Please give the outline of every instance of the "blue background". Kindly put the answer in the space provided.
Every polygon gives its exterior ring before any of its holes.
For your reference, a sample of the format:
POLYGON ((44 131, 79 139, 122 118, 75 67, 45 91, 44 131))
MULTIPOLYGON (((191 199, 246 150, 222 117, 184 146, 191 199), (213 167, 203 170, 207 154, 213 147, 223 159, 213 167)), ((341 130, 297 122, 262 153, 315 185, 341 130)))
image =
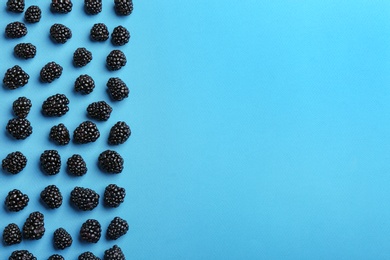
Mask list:
MULTIPOLYGON (((73 246, 62 254, 68 259, 74 259, 83 251, 90 250, 100 256, 114 243, 102 239, 98 244, 89 246, 77 241, 78 229, 84 220, 92 217, 98 219, 105 229, 111 219, 117 215, 127 218, 131 226, 129 234, 115 242, 122 247, 128 259, 388 259, 390 254, 390 190, 390 141, 389 137, 390 113, 390 3, 386 1, 351 1, 233 0, 163 1, 134 1, 135 11, 129 18, 118 17, 111 11, 111 1, 104 1, 104 11, 97 16, 86 17, 82 10, 82 1, 74 1, 74 9, 69 15, 50 15, 46 1, 38 2, 44 10, 42 22, 28 27, 30 33, 21 40, 7 41, 1 36, 1 72, 18 63, 32 76, 28 85, 16 91, 1 90, 0 123, 3 127, 11 116, 10 108, 13 100, 22 94, 30 97, 34 103, 30 118, 34 127, 34 134, 23 142, 12 141, 5 134, 0 136, 2 157, 16 149, 22 150, 30 161, 24 172, 16 176, 0 175, 0 199, 13 187, 19 187, 30 195, 31 203, 24 211, 12 214, 2 210, 0 214, 3 223, 14 221, 21 225, 30 211, 41 210, 47 217, 47 233, 41 241, 26 241, 17 246, 0 249, 1 258, 5 259, 14 248, 27 248, 43 260, 55 251, 51 248, 51 232, 60 225, 69 230, 76 240, 73 246), (83 110, 90 102, 102 99, 107 100, 104 83, 113 75, 123 77, 132 91, 128 100, 113 104, 114 110, 110 121, 98 124, 103 136, 95 144, 79 146, 73 144, 58 149, 64 160, 76 151, 85 156, 90 172, 82 178, 72 178, 63 172, 53 177, 44 176, 38 169, 38 158, 43 149, 57 148, 46 140, 50 126, 63 121, 72 131, 85 117, 83 110), (121 184, 128 190, 125 205, 112 211, 100 206, 92 212, 77 212, 67 204, 55 211, 46 211, 38 201, 39 191, 48 184, 56 183, 67 195, 76 184, 92 187, 101 193, 110 182, 121 184), (104 66, 105 56, 113 47, 108 43, 89 43, 88 32, 94 22, 106 22, 110 30, 121 23, 133 34, 130 43, 122 48, 128 56, 128 65, 119 72, 107 72, 104 66), (108 148, 105 139, 111 126, 118 120, 126 120, 132 128, 133 135, 126 144, 116 148, 125 158, 125 172, 116 176, 100 173, 95 164, 99 153, 108 148), (45 97, 58 92, 67 94, 71 100, 71 111, 61 119, 43 118, 38 110, 45 97), (48 27, 56 21, 70 26, 75 36, 63 46, 53 45, 47 37, 48 27), (64 68, 64 76, 50 85, 38 84, 39 69, 50 60, 58 61, 64 68), (31 41, 38 46, 38 55, 34 60, 22 62, 12 57, 11 49, 19 41, 31 41), (90 96, 75 95, 72 91, 73 81, 80 73, 90 73, 98 85, 90 96), (94 59, 86 68, 76 69, 71 66, 71 53, 82 45, 93 51, 94 59)), ((8 22, 20 19, 20 15, 7 14, 3 7, 0 11, 0 24, 3 29, 8 22)))

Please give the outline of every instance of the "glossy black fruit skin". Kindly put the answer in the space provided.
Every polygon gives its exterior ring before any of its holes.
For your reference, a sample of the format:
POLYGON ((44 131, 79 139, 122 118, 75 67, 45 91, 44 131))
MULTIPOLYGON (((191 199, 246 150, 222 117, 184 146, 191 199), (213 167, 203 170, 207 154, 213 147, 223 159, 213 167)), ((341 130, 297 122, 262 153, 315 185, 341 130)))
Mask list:
POLYGON ((93 190, 88 188, 80 187, 76 187, 72 190, 71 195, 71 202, 79 209, 83 211, 90 211, 97 207, 99 203, 99 200, 100 196, 93 190))
POLYGON ((100 240, 101 236, 102 228, 101 230, 101 225, 97 220, 93 219, 88 219, 87 221, 83 223, 81 228, 80 229, 80 238, 84 241, 92 243, 96 243, 100 240))
POLYGON ((41 17, 41 13, 42 13, 40 8, 38 7, 40 6, 33 5, 29 7, 28 7, 25 13, 24 18, 27 23, 36 23, 40 21, 41 17))
POLYGON ((128 43, 130 38, 130 33, 125 27, 121 26, 116 26, 118 27, 115 27, 111 35, 111 41, 114 46, 122 46, 128 43))
POLYGON ((84 0, 84 9, 86 13, 86 14, 95 15, 101 12, 102 10, 102 0, 84 0))
POLYGON ((120 206, 123 203, 126 196, 126 192, 125 188, 117 186, 116 184, 110 184, 105 188, 104 197, 104 202, 106 206, 115 208, 120 206))
POLYGON ((46 83, 50 83, 59 78, 62 74, 63 69, 62 66, 61 66, 55 62, 49 62, 42 68, 40 72, 40 76, 41 82, 46 83))
POLYGON ((54 247, 61 250, 67 248, 71 246, 73 242, 73 240, 70 234, 63 228, 59 228, 55 230, 54 235, 53 241, 54 243, 54 247))
POLYGON ((111 240, 115 240, 123 236, 128 232, 129 228, 127 221, 119 217, 115 217, 110 223, 107 229, 106 235, 107 239, 111 240))
POLYGON ((92 142, 94 142, 100 137, 100 133, 95 123, 92 122, 88 120, 83 122, 74 130, 73 137, 74 142, 80 144, 84 144, 92 142))
POLYGON ((125 143, 131 135, 131 130, 129 126, 124 122, 123 121, 119 121, 111 128, 108 140, 108 143, 112 145, 117 145, 125 143))
POLYGON ((82 74, 84 75, 80 75, 76 80, 74 86, 75 91, 85 95, 92 93, 95 87, 95 83, 92 77, 86 74, 82 74))
POLYGON ((102 260, 99 257, 95 256, 92 252, 88 251, 86 252, 85 252, 79 255, 78 260, 102 260))
POLYGON ((78 154, 73 154, 67 161, 67 170, 71 175, 78 176, 82 176, 86 174, 88 170, 86 163, 82 157, 82 156, 78 154))
POLYGON ((94 102, 87 106, 87 113, 90 118, 100 121, 107 121, 110 117, 112 111, 112 107, 104 101, 97 101, 99 102, 94 102))
POLYGON ((131 14, 133 10, 133 5, 132 0, 114 0, 114 6, 116 14, 120 16, 127 16, 131 14))
POLYGON ((16 39, 16 38, 20 38, 26 35, 27 35, 28 31, 27 28, 24 23, 18 22, 12 22, 7 25, 5 29, 5 34, 7 38, 16 39))
POLYGON ((50 35, 52 40, 56 43, 64 44, 65 43, 70 39, 72 38, 72 33, 71 29, 66 26, 65 25, 56 23, 57 24, 53 24, 50 29, 50 35))
POLYGON ((70 141, 70 135, 69 131, 65 125, 61 123, 60 124, 53 126, 50 131, 49 138, 54 142, 59 145, 67 145, 70 141))
POLYGON ((46 150, 41 154, 40 159, 41 168, 44 173, 48 175, 55 175, 59 173, 60 172, 61 164, 61 158, 57 150, 46 150))
POLYGON ((4 76, 3 81, 4 86, 12 90, 25 86, 28 82, 30 77, 20 66, 16 65, 7 70, 4 76))
POLYGON ((20 228, 14 223, 10 223, 12 224, 8 224, 4 229, 3 234, 3 241, 5 245, 10 245, 19 244, 22 240, 22 234, 20 228))
POLYGON ((106 85, 108 89, 108 92, 110 96, 113 101, 121 101, 127 98, 128 98, 130 91, 129 89, 123 80, 117 77, 111 77, 113 78, 109 78, 106 85))
POLYGON ((58 254, 53 254, 55 255, 51 255, 48 259, 49 260, 65 260, 64 257, 58 254))
POLYGON ((22 13, 24 10, 25 5, 25 1, 23 0, 8 0, 7 3, 7 7, 8 11, 18 13, 22 13))
POLYGON ((104 260, 124 260, 126 259, 123 252, 119 246, 118 245, 114 245, 113 247, 106 250, 104 254, 104 260))
POLYGON ((31 59, 35 57, 36 53, 36 46, 30 43, 18 43, 14 48, 14 53, 16 57, 23 59, 31 59))
POLYGON ((27 163, 27 159, 20 151, 16 151, 16 152, 9 153, 2 161, 2 166, 3 170, 9 173, 13 174, 17 174, 19 173, 26 167, 27 163))
POLYGON ((27 250, 14 250, 8 259, 9 260, 37 260, 37 258, 31 253, 27 250))
POLYGON ((60 117, 66 114, 69 110, 69 106, 68 106, 70 102, 66 95, 62 94, 56 94, 49 97, 43 102, 42 107, 42 111, 43 115, 51 117, 60 117))
POLYGON ((28 205, 29 201, 29 197, 25 194, 23 194, 20 190, 16 189, 12 189, 8 194, 5 200, 5 205, 8 210, 12 212, 18 212, 22 210, 28 205))
POLYGON ((98 23, 94 24, 90 31, 90 36, 91 40, 98 42, 102 42, 106 41, 109 37, 109 32, 107 26, 103 23, 98 23))
POLYGON ((77 49, 76 50, 73 55, 73 63, 75 67, 82 67, 87 65, 93 58, 92 53, 88 50, 86 48, 82 47, 77 49))
POLYGON ((51 7, 52 12, 57 13, 65 14, 71 12, 72 10, 73 5, 71 1, 72 0, 52 0, 51 7))
POLYGON ((99 155, 98 162, 100 168, 104 171, 108 173, 111 173, 118 174, 122 172, 124 168, 124 160, 120 154, 115 151, 111 150, 106 150, 99 155))
POLYGON ((30 136, 32 133, 33 129, 29 120, 21 118, 15 118, 10 120, 9 119, 6 129, 11 136, 17 140, 23 140, 30 136))
POLYGON ((118 50, 112 50, 108 55, 106 59, 106 63, 108 70, 113 71, 119 70, 126 65, 127 61, 127 59, 125 55, 122 51, 118 50))
POLYGON ((63 201, 63 197, 59 189, 56 185, 50 185, 46 187, 45 188, 40 194, 40 197, 43 202, 51 209, 55 209, 60 207, 61 206, 63 201))
POLYGON ((31 213, 24 223, 22 233, 23 231, 23 236, 25 239, 32 240, 38 240, 42 238, 45 232, 44 221, 44 215, 37 211, 32 213, 31 213))

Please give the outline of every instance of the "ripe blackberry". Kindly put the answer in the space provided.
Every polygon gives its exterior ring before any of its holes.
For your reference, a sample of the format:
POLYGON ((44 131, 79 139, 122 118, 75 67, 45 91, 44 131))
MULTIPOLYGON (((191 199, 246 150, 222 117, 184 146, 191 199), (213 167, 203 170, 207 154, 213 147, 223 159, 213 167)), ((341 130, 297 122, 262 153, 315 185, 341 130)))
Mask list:
POLYGON ((27 250, 14 250, 11 255, 8 259, 9 260, 37 260, 37 258, 31 253, 27 250))
POLYGON ((125 54, 122 51, 118 50, 112 50, 108 55, 106 59, 106 64, 108 69, 112 71, 115 71, 120 69, 124 66, 126 65, 127 61, 125 54))
POLYGON ((115 184, 110 184, 105 188, 104 197, 104 202, 106 206, 111 207, 115 207, 113 208, 119 207, 120 204, 123 203, 125 198, 126 194, 125 188, 120 187, 115 184))
POLYGON ((107 40, 109 37, 109 32, 107 26, 103 23, 97 23, 95 24, 94 24, 90 31, 90 38, 94 41, 102 42, 107 40))
POLYGON ((126 44, 128 43, 130 38, 130 34, 128 30, 124 27, 122 26, 119 26, 115 27, 111 35, 111 40, 113 45, 117 46, 121 46, 126 44))
POLYGON ((108 139, 108 143, 113 145, 117 145, 122 144, 127 141, 131 134, 131 132, 130 128, 125 122, 121 121, 119 121, 111 128, 110 133, 108 139))
POLYGON ((14 101, 12 107, 14 115, 18 117, 19 118, 26 118, 28 115, 32 106, 31 100, 25 97, 20 97, 14 101))
POLYGON ((36 54, 36 46, 30 43, 18 43, 14 48, 14 53, 16 57, 23 59, 27 59, 34 58, 36 54))
POLYGON ((92 77, 88 75, 84 74, 82 75, 80 75, 76 80, 74 86, 75 91, 78 92, 79 92, 84 95, 89 94, 92 92, 95 87, 95 83, 92 77))
POLYGON ((91 142, 95 142, 100 136, 100 133, 95 123, 94 123, 90 121, 84 121, 75 129, 73 134, 73 138, 76 143, 83 144, 91 142))
POLYGON ((104 256, 104 260, 124 260, 126 259, 123 252, 119 246, 115 245, 113 247, 105 251, 104 256))
POLYGON ((124 165, 123 167, 124 161, 120 154, 115 151, 111 150, 106 150, 99 155, 98 159, 98 163, 101 169, 106 172, 110 173, 114 173, 116 174, 121 173, 124 167, 124 165))
POLYGON ((116 101, 120 101, 128 97, 130 91, 126 84, 120 78, 116 77, 117 78, 110 78, 106 84, 108 88, 108 92, 112 99, 112 100, 116 101))
POLYGON ((73 154, 67 161, 67 172, 75 176, 82 176, 86 174, 88 170, 88 169, 84 160, 79 154, 73 154))
POLYGON ((65 260, 64 257, 58 254, 53 254, 55 255, 51 255, 48 259, 49 260, 65 260))
POLYGON ((71 235, 63 228, 57 228, 54 233, 54 237, 53 241, 54 243, 54 247, 58 249, 64 249, 71 246, 73 241, 71 235))
POLYGON ((18 140, 22 140, 25 139, 32 134, 32 129, 33 129, 28 119, 15 118, 10 120, 9 119, 6 129, 11 136, 18 140))
POLYGON ((64 25, 56 23, 52 25, 50 29, 50 34, 51 38, 55 43, 59 43, 63 44, 68 41, 72 37, 72 33, 70 29, 64 25))
POLYGON ((50 83, 59 78, 62 74, 63 68, 58 64, 54 62, 49 62, 41 69, 40 74, 40 78, 42 82, 46 83, 50 83))
POLYGON ((107 121, 109 118, 113 108, 104 101, 97 101, 99 102, 94 102, 89 105, 88 104, 87 111, 89 117, 99 121, 107 121))
POLYGON ((14 223, 10 223, 12 224, 8 224, 4 229, 3 234, 3 240, 5 245, 12 245, 21 243, 22 239, 22 234, 20 228, 14 223))
POLYGON ((83 47, 83 48, 77 48, 73 55, 73 63, 75 67, 82 67, 87 65, 92 59, 92 54, 90 51, 83 47))
POLYGON ((95 15, 96 14, 100 13, 102 10, 102 0, 84 0, 84 9, 87 14, 95 15))
POLYGON ((132 0, 114 0, 115 7, 114 5, 114 7, 117 14, 117 15, 126 16, 131 14, 133 10, 133 5, 132 0))
POLYGON ((24 18, 27 23, 36 23, 40 21, 41 17, 41 10, 38 6, 34 5, 33 5, 29 7, 28 7, 24 15, 24 18))
POLYGON ((12 90, 21 87, 25 86, 27 84, 30 77, 29 76, 20 66, 16 65, 7 70, 3 79, 3 83, 5 87, 12 90))
POLYGON ((46 150, 41 154, 40 159, 40 163, 42 171, 48 175, 55 175, 59 173, 61 165, 61 158, 57 150, 46 150))
POLYGON ((129 225, 128 225, 127 221, 119 217, 115 217, 110 223, 107 229, 107 234, 106 232, 107 239, 111 240, 115 240, 122 236, 126 234, 129 229, 129 225))
POLYGON ((28 31, 27 28, 24 23, 18 22, 12 22, 7 25, 5 29, 5 34, 7 38, 15 39, 16 38, 20 38, 26 35, 28 31))
POLYGON ((42 113, 47 116, 54 117, 54 116, 59 117, 60 117, 66 114, 69 110, 68 103, 69 105, 69 99, 63 94, 56 94, 49 97, 43 102, 42 107, 42 113))
POLYGON ((92 252, 88 251, 86 252, 85 252, 79 255, 78 260, 102 260, 99 257, 95 256, 92 252))
POLYGON ((16 189, 14 189, 10 191, 6 197, 5 201, 5 205, 8 210, 12 212, 17 212, 22 210, 27 206, 29 201, 29 197, 25 194, 23 194, 20 190, 16 189))
POLYGON ((99 222, 97 220, 93 219, 88 219, 87 221, 82 224, 80 231, 80 236, 82 240, 92 243, 97 243, 99 240, 101 236, 101 226, 99 222))
POLYGON ((44 221, 44 215, 37 211, 32 213, 31 213, 27 219, 26 220, 23 226, 23 236, 25 239, 32 240, 38 240, 42 238, 45 232, 44 221))
POLYGON ((8 0, 7 3, 7 7, 8 11, 12 12, 21 13, 24 11, 25 5, 25 1, 23 0, 8 0))
POLYGON ((52 0, 51 7, 52 12, 56 13, 60 13, 64 14, 68 13, 72 11, 72 7, 73 5, 71 1, 72 0, 52 0))
POLYGON ((94 190, 87 188, 79 187, 75 187, 71 192, 71 200, 74 205, 79 209, 83 211, 90 211, 94 209, 99 204, 99 200, 100 196, 94 190))
POLYGON ((70 141, 70 136, 69 131, 65 125, 61 123, 57 125, 56 125, 51 128, 49 138, 53 141, 59 145, 67 145, 70 141))
POLYGON ((56 185, 50 185, 46 187, 45 188, 45 189, 41 191, 40 196, 41 200, 51 209, 55 209, 60 207, 61 206, 63 201, 63 197, 59 189, 56 185))
POLYGON ((9 153, 2 161, 2 166, 3 170, 7 172, 12 174, 16 174, 22 171, 25 167, 27 163, 27 159, 21 152, 17 151, 15 152, 9 153))

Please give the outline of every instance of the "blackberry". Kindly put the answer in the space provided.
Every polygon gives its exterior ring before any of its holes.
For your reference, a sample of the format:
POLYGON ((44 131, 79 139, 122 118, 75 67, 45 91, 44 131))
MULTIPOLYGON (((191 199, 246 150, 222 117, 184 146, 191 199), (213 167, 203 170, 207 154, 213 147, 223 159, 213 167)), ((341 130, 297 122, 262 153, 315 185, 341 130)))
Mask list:
POLYGON ((108 143, 114 145, 122 144, 127 141, 131 134, 131 132, 130 128, 125 122, 121 121, 119 121, 111 128, 110 133, 108 139, 108 143))
POLYGON ((126 259, 123 252, 119 246, 115 245, 111 248, 106 250, 104 254, 104 260, 124 260, 126 259))
POLYGON ((104 201, 105 205, 111 207, 115 207, 113 208, 119 207, 120 204, 123 203, 125 198, 126 194, 125 188, 120 187, 115 184, 110 184, 105 188, 104 197, 104 201))
POLYGON ((103 23, 97 23, 95 24, 94 24, 90 31, 90 38, 94 41, 102 42, 106 41, 109 37, 109 32, 107 26, 103 23))
POLYGON ((52 0, 51 7, 52 12, 56 13, 60 13, 64 14, 68 13, 72 11, 73 4, 72 4, 71 0, 52 0))
POLYGON ((3 170, 9 173, 13 174, 17 174, 23 170, 27 164, 27 159, 21 152, 17 151, 8 154, 5 159, 2 160, 2 166, 3 170))
POLYGON ((114 8, 117 14, 118 15, 122 16, 126 16, 131 14, 133 10, 133 5, 132 0, 114 0, 114 4, 115 4, 114 8))
POLYGON ((40 163, 42 171, 48 175, 55 175, 59 173, 61 165, 61 158, 57 150, 46 150, 41 154, 40 159, 40 163))
POLYGON ((113 45, 117 46, 121 46, 126 44, 128 43, 130 38, 130 34, 128 30, 124 27, 122 26, 119 26, 115 27, 111 35, 111 40, 113 45))
POLYGON ((12 224, 8 224, 4 229, 3 234, 3 240, 5 245, 12 245, 21 243, 22 239, 22 234, 20 228, 14 223, 10 223, 12 224))
POLYGON ((23 59, 27 59, 34 58, 36 54, 36 46, 30 43, 18 43, 14 48, 14 53, 16 57, 23 59))
POLYGON ((15 39, 16 38, 20 38, 26 35, 28 31, 27 28, 24 23, 18 22, 12 22, 7 25, 5 29, 5 34, 7 38, 15 39))
POLYGON ((96 243, 100 240, 101 234, 101 226, 99 222, 97 220, 93 219, 88 219, 87 221, 83 223, 80 229, 80 236, 83 241, 86 241, 92 243, 96 243))
POLYGON ((55 255, 51 255, 48 259, 49 260, 65 260, 64 257, 58 254, 53 254, 55 255))
POLYGON ((49 97, 43 102, 42 107, 42 113, 47 116, 54 117, 54 116, 59 117, 60 117, 66 114, 69 110, 68 103, 69 105, 69 99, 63 94, 56 94, 49 97))
POLYGON ((126 65, 127 61, 125 54, 122 51, 118 50, 112 50, 108 55, 106 59, 106 64, 108 69, 112 71, 115 71, 120 69, 124 66, 126 65))
POLYGON ((124 165, 123 167, 124 161, 120 154, 115 151, 111 150, 106 150, 99 155, 98 159, 98 163, 101 169, 106 172, 110 173, 114 173, 116 174, 121 173, 124 167, 124 165))
POLYGON ((72 36, 72 31, 67 27, 65 25, 56 23, 57 24, 53 24, 50 29, 50 34, 51 38, 55 43, 59 43, 63 44, 67 42, 72 36))
POLYGON ((49 138, 53 141, 59 145, 67 145, 70 141, 70 136, 69 131, 65 125, 61 123, 57 125, 56 125, 51 128, 49 138))
POLYGON ((9 256, 8 260, 37 260, 37 258, 31 253, 27 250, 16 250, 12 252, 10 258, 9 256))
POLYGON ((38 6, 34 5, 33 5, 29 7, 28 7, 24 15, 24 18, 27 23, 36 23, 40 21, 41 17, 41 10, 38 6))
POLYGON ((20 190, 16 189, 14 189, 10 191, 6 197, 5 201, 5 205, 8 210, 12 212, 17 212, 22 210, 27 206, 29 201, 29 197, 25 194, 23 194, 20 190))
POLYGON ((3 83, 5 87, 12 90, 21 87, 25 86, 27 84, 30 77, 29 76, 20 66, 16 65, 7 70, 3 79, 3 83))
POLYGON ((99 121, 107 121, 110 117, 110 115, 112 111, 112 107, 109 105, 104 101, 97 101, 99 102, 94 102, 89 105, 88 104, 87 111, 89 117, 99 121))
POLYGON ((44 221, 44 215, 37 211, 32 213, 31 213, 24 223, 22 233, 23 231, 23 236, 25 239, 32 240, 38 240, 42 238, 45 232, 44 221))
POLYGON ((25 1, 23 0, 8 0, 7 3, 7 7, 8 11, 12 12, 21 13, 24 11, 25 5, 25 1))
POLYGON ((100 13, 102 10, 102 0, 84 0, 84 9, 87 14, 95 15, 96 14, 100 13))
POLYGON ((10 120, 9 119, 6 129, 11 136, 18 140, 22 140, 27 138, 28 137, 32 134, 32 129, 33 129, 28 119, 15 118, 10 120))
POLYGON ((128 225, 127 221, 119 217, 115 217, 110 223, 107 229, 107 231, 106 235, 109 240, 115 240, 122 236, 126 234, 129 229, 129 225, 128 225))
POLYGON ((67 172, 75 176, 82 176, 86 174, 88 170, 88 169, 84 160, 79 154, 73 154, 67 161, 67 172))
POLYGON ((85 252, 79 255, 78 260, 102 260, 99 257, 95 256, 92 252, 88 251, 86 252, 85 252))
POLYGON ((31 100, 25 97, 20 97, 14 101, 12 107, 14 115, 18 117, 19 118, 26 118, 28 115, 32 106, 31 100))
POLYGON ((58 64, 54 62, 49 62, 41 69, 40 74, 40 78, 42 82, 46 83, 50 83, 59 78, 62 74, 63 68, 58 64))
POLYGON ((53 241, 54 243, 54 247, 58 249, 64 249, 71 246, 73 241, 71 235, 63 228, 57 228, 54 233, 54 237, 53 241))
POLYGON ((40 196, 41 200, 51 209, 55 209, 60 207, 61 206, 63 201, 63 197, 59 189, 56 185, 50 185, 46 187, 45 188, 45 189, 41 191, 40 196))
POLYGON ((116 77, 117 78, 110 78, 107 83, 106 85, 108 89, 108 92, 113 101, 120 101, 128 97, 130 91, 126 84, 120 78, 116 77))
POLYGON ((94 190, 87 188, 79 187, 75 187, 71 192, 71 200, 74 205, 79 209, 83 211, 90 211, 94 209, 99 204, 99 200, 100 196, 94 190))
POLYGON ((79 92, 84 95, 89 94, 92 92, 95 87, 95 83, 92 77, 88 75, 84 74, 85 75, 80 75, 76 80, 74 86, 75 91, 78 92, 79 92))
POLYGON ((73 55, 73 63, 75 67, 81 67, 85 66, 91 61, 93 57, 91 52, 85 48, 77 48, 73 55))
POLYGON ((73 138, 76 143, 83 144, 91 142, 95 142, 100 136, 100 133, 95 123, 94 123, 90 121, 84 121, 75 129, 73 134, 73 138))

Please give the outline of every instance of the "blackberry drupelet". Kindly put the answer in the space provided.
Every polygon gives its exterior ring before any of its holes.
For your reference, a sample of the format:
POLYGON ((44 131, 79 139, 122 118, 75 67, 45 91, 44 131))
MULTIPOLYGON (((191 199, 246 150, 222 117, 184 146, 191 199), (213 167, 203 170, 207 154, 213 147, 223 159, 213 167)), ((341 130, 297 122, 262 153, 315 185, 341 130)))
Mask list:
POLYGON ((7 70, 4 76, 3 81, 4 86, 12 90, 25 86, 27 84, 30 77, 20 66, 16 65, 7 70))
POLYGON ((128 43, 130 38, 130 34, 128 30, 124 27, 122 26, 118 26, 116 27, 115 27, 111 35, 111 40, 113 45, 118 46, 122 46, 128 43))
POLYGON ((37 258, 31 253, 27 250, 14 250, 11 255, 8 259, 9 260, 37 260, 37 258))
POLYGON ((131 14, 133 10, 133 5, 132 0, 114 0, 114 7, 116 14, 122 16, 126 16, 131 14))
POLYGON ((16 189, 14 189, 10 191, 6 197, 5 201, 5 205, 8 210, 12 212, 17 212, 22 210, 27 206, 29 201, 29 197, 25 194, 23 194, 20 190, 16 189))
POLYGON ((108 69, 112 71, 115 71, 120 69, 124 66, 126 65, 127 61, 125 54, 122 51, 118 50, 112 50, 108 55, 106 59, 106 64, 108 69))
POLYGON ((77 48, 73 55, 73 63, 75 67, 81 67, 85 66, 93 59, 92 54, 90 51, 83 47, 81 48, 77 48))
POLYGON ((12 107, 14 115, 18 117, 19 118, 26 118, 28 115, 32 106, 31 100, 25 97, 20 97, 14 101, 12 107))
POLYGON ((19 244, 22 240, 22 234, 20 228, 14 223, 10 223, 12 224, 8 224, 4 229, 3 234, 3 240, 5 245, 10 245, 19 244))
POLYGON ((124 161, 121 155, 115 151, 111 150, 106 150, 99 155, 98 160, 99 167, 104 171, 109 173, 113 173, 117 174, 122 172, 123 168, 124 161))
POLYGON ((70 141, 70 136, 69 131, 65 125, 61 123, 60 124, 53 126, 50 131, 49 138, 57 144, 60 145, 67 145, 70 141))
POLYGON ((22 230, 24 239, 33 240, 38 240, 42 238, 45 232, 44 221, 44 215, 37 211, 32 213, 31 213, 26 220, 23 226, 22 230))
POLYGON ((78 260, 102 260, 99 257, 95 256, 92 252, 88 251, 86 252, 85 252, 79 255, 78 260))
POLYGON ((48 259, 49 260, 65 260, 64 257, 58 254, 53 254, 55 255, 51 255, 48 259))
POLYGON ((106 237, 110 240, 115 240, 122 236, 126 234, 129 229, 129 225, 128 225, 127 221, 119 217, 115 217, 110 223, 107 229, 106 237))
POLYGON ((6 129, 11 136, 18 140, 22 140, 25 139, 31 135, 33 129, 28 119, 15 118, 10 120, 9 119, 6 129))
POLYGON ((61 206, 63 201, 63 197, 59 189, 56 185, 50 185, 46 187, 45 188, 45 189, 41 191, 40 196, 41 200, 51 209, 55 209, 60 207, 61 206))
POLYGON ((16 57, 23 59, 30 59, 35 57, 36 53, 36 46, 30 43, 18 43, 14 48, 14 53, 16 57))
POLYGON ((100 240, 101 234, 101 226, 99 222, 97 220, 93 219, 88 219, 87 221, 83 223, 80 229, 80 236, 82 240, 88 242, 92 243, 96 243, 100 240))
POLYGON ((53 241, 54 243, 54 247, 58 249, 64 249, 71 246, 73 241, 71 235, 63 228, 59 228, 55 230, 54 235, 53 241))
POLYGON ((119 121, 111 128, 110 133, 108 139, 108 143, 112 145, 117 145, 122 144, 127 141, 131 134, 131 132, 130 128, 125 122, 121 121, 119 121))
POLYGON ((89 143, 90 142, 94 142, 100 137, 100 133, 95 123, 94 123, 90 121, 83 121, 74 131, 73 136, 74 142, 81 144, 89 143))
POLYGON ((102 10, 102 0, 84 0, 84 9, 87 14, 95 15, 96 14, 100 13, 102 10))
POLYGON ((129 93, 130 93, 129 89, 125 83, 124 81, 117 77, 113 78, 110 78, 107 83, 106 85, 108 89, 108 92, 112 100, 116 101, 120 101, 128 97, 129 93))
POLYGON ((54 62, 49 62, 42 68, 40 72, 40 76, 41 82, 48 83, 50 83, 59 78, 62 74, 63 68, 58 64, 54 62))
POLYGON ((12 22, 7 25, 5 29, 5 34, 7 38, 15 39, 16 38, 20 38, 26 35, 28 31, 27 28, 24 23, 18 22, 12 22))
POLYGON ((48 175, 55 175, 59 173, 61 166, 61 158, 57 150, 46 150, 41 154, 40 158, 40 162, 41 168, 44 173, 48 175))
POLYGON ((56 13, 60 13, 64 14, 68 13, 72 11, 72 7, 73 5, 71 1, 72 0, 52 0, 51 7, 52 12, 56 13))
POLYGON ((95 24, 94 24, 90 31, 90 38, 94 41, 102 42, 106 41, 109 37, 109 32, 107 26, 103 23, 97 23, 95 24))
POLYGON ((112 111, 112 107, 104 101, 97 101, 99 102, 94 102, 89 105, 88 104, 87 111, 89 117, 99 121, 107 121, 110 117, 112 111))
POLYGON ((79 187, 75 187, 71 192, 71 200, 74 205, 79 209, 83 211, 90 211, 94 209, 99 204, 99 200, 100 196, 94 190, 87 188, 79 187))
POLYGON ((27 159, 21 152, 17 151, 15 152, 9 153, 2 161, 2 166, 3 170, 9 173, 13 174, 17 174, 23 170, 27 164, 27 159))
POLYGON ((50 29, 50 34, 51 38, 55 43, 59 43, 63 44, 67 42, 68 40, 72 38, 72 31, 66 26, 65 25, 56 23, 57 24, 53 24, 50 29))
POLYGON ((56 94, 49 97, 43 102, 42 107, 42 113, 47 116, 54 117, 54 116, 59 117, 63 116, 64 115, 69 111, 69 106, 68 108, 69 103, 69 99, 63 94, 56 94))
POLYGON ((84 75, 80 75, 76 80, 74 86, 74 88, 76 92, 80 92, 81 94, 86 95, 91 93, 95 87, 95 83, 92 77, 86 74, 82 74, 84 75))
POLYGON ((104 254, 104 260, 124 260, 126 259, 123 252, 119 246, 115 245, 111 248, 106 250, 104 254))
POLYGON ((8 0, 7 3, 7 7, 8 11, 18 13, 22 13, 24 11, 25 5, 25 1, 23 0, 8 0))
POLYGON ((120 204, 123 203, 125 198, 126 194, 125 188, 120 187, 115 184, 110 184, 105 188, 104 197, 104 202, 106 206, 111 207, 115 207, 113 208, 119 207, 120 204))
POLYGON ((67 161, 67 172, 75 176, 82 176, 86 174, 88 170, 88 169, 84 160, 81 155, 77 154, 73 154, 67 161))
POLYGON ((42 14, 40 7, 36 5, 31 5, 33 6, 28 7, 24 15, 24 18, 27 23, 36 23, 40 21, 41 17, 41 12, 42 14))

